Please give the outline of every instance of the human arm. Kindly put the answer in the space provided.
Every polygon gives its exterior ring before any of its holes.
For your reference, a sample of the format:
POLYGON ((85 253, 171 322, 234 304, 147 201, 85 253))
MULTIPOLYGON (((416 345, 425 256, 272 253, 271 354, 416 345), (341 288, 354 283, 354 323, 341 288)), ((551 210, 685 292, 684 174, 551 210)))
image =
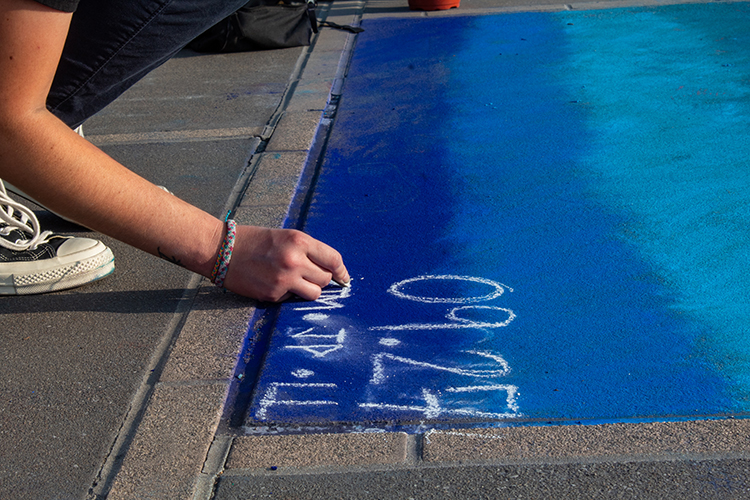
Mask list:
MULTIPOLYGON (((30 0, 0 0, 0 176, 59 213, 101 232, 155 255, 161 255, 205 276, 210 276, 224 233, 224 224, 214 217, 159 189, 121 165, 73 132, 46 109, 45 102, 64 43, 71 15, 43 7, 30 0)), ((239 228, 234 252, 225 283, 227 288, 241 294, 265 300, 282 300, 292 293, 313 300, 332 278, 346 283, 348 276, 339 254, 326 245, 299 232, 245 226, 239 228)))

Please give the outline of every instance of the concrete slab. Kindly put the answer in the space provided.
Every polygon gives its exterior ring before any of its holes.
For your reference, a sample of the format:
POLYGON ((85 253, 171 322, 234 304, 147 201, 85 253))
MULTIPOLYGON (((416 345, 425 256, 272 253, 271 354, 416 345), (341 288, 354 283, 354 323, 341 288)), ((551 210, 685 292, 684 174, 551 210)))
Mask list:
POLYGON ((268 118, 278 107, 302 48, 291 48, 281 50, 234 54, 199 54, 185 50, 162 67, 156 70, 87 122, 85 130, 94 136, 105 132, 99 129, 106 127, 106 134, 123 134, 226 129, 264 127, 268 118))
POLYGON ((337 467, 392 464, 406 463, 407 457, 407 435, 402 433, 371 433, 369 434, 339 434, 321 435, 317 434, 299 435, 243 437, 235 438, 225 466, 226 470, 235 469, 259 469, 274 470, 279 467, 337 467))
POLYGON ((299 82, 295 90, 295 97, 288 105, 286 111, 291 113, 298 112, 308 112, 317 111, 322 113, 328 102, 329 97, 335 74, 327 78, 307 80, 299 82))
POLYGON ((279 122, 279 129, 271 138, 268 143, 267 151, 308 151, 312 144, 314 137, 314 133, 320 121, 322 110, 314 109, 310 111, 294 112, 289 111, 284 113, 279 122))
POLYGON ((368 471, 357 470, 315 475, 297 473, 256 476, 245 476, 228 473, 220 478, 214 498, 220 500, 271 498, 292 498, 302 500, 325 498, 371 500, 388 498, 460 500, 468 498, 504 498, 637 499, 649 498, 684 499, 718 499, 747 496, 748 490, 748 460, 728 460, 677 462, 621 462, 552 464, 479 466, 462 466, 427 468, 405 468, 368 471))
POLYGON ((163 382, 226 381, 232 379, 235 362, 240 352, 244 336, 254 305, 254 301, 237 295, 224 292, 205 280, 198 290, 191 312, 181 328, 181 332, 172 348, 160 379, 163 382))
POLYGON ((149 256, 141 255, 108 239, 103 240, 115 250, 119 262, 114 276, 81 289, 42 296, 0 298, 0 316, 5 324, 0 357, 0 389, 5 396, 0 408, 0 495, 7 498, 80 498, 91 486, 127 414, 133 395, 150 367, 150 360, 166 330, 175 311, 182 302, 187 273, 149 256))
MULTIPOLYGON (((253 177, 253 181, 242 200, 240 207, 250 209, 255 207, 274 206, 283 212, 289 206, 299 179, 301 169, 306 159, 308 153, 304 150, 300 151, 291 151, 280 152, 268 151, 262 154, 258 160, 257 169, 253 177)), ((308 123, 311 128, 317 126, 317 121, 308 123)), ((299 128, 295 128, 295 137, 299 137, 299 128)), ((309 141, 311 134, 306 134, 309 141)))
POLYGON ((252 152, 251 148, 257 144, 253 137, 238 139, 174 142, 151 144, 146 149, 142 143, 122 145, 103 146, 106 152, 115 159, 128 164, 138 165, 132 169, 155 184, 165 186, 178 197, 187 201, 212 214, 221 215, 227 201, 227 196, 242 173, 252 152))
POLYGON ((497 429, 476 429, 436 430, 425 434, 422 459, 429 463, 442 462, 479 463, 483 462, 514 463, 584 460, 618 460, 626 456, 630 460, 702 460, 723 457, 749 458, 750 442, 746 437, 749 422, 745 420, 659 422, 636 424, 618 424, 583 426, 540 426, 497 429))
POLYGON ((155 390, 136 434, 127 448, 126 455, 110 490, 104 493, 111 499, 156 498, 191 498, 197 479, 202 469, 220 414, 217 410, 225 396, 226 386, 222 384, 194 385, 180 385, 160 384, 155 390))

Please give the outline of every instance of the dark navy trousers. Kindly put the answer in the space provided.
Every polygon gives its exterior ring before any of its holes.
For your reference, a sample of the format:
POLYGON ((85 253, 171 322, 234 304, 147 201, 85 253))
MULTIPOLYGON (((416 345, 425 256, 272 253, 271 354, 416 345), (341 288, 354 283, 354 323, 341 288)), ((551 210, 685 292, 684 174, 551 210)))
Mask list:
POLYGON ((72 128, 76 127, 110 103, 149 72, 165 62, 195 37, 245 4, 248 0, 82 0, 73 16, 70 29, 47 102, 48 109, 72 128))

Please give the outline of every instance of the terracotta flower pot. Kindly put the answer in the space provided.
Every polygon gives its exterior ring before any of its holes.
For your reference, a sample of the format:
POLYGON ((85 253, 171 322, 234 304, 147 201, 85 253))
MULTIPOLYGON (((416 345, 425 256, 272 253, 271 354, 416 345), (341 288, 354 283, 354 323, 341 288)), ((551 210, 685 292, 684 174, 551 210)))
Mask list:
POLYGON ((411 10, 421 10, 426 11, 445 10, 459 7, 460 0, 408 0, 408 5, 411 10))

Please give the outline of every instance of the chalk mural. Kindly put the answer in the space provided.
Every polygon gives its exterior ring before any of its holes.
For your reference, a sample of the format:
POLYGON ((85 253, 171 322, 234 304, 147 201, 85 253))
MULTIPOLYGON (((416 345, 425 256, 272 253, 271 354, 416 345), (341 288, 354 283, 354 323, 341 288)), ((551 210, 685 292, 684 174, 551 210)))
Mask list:
POLYGON ((745 2, 577 12, 537 13, 366 21, 358 40, 304 229, 340 250, 354 279, 352 288, 329 287, 317 302, 293 302, 282 305, 246 411, 245 426, 338 425, 388 426, 449 423, 592 422, 746 414, 750 392, 750 284, 747 270, 750 168, 750 79, 750 10, 745 2))

